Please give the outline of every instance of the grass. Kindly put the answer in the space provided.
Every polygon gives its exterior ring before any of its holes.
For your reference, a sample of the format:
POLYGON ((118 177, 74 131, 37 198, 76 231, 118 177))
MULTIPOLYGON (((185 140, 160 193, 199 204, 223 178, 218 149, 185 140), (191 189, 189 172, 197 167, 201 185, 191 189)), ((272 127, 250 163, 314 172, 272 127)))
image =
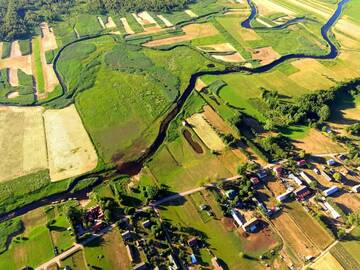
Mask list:
POLYGON ((118 229, 114 228, 113 230, 109 232, 101 238, 96 239, 89 244, 84 247, 84 251, 87 264, 96 269, 100 268, 104 270, 121 269, 130 269, 130 264, 125 247, 121 239, 121 236, 118 229))
POLYGON ((75 22, 75 27, 81 37, 86 36, 93 34, 97 34, 101 32, 103 30, 97 18, 97 16, 88 14, 81 14, 74 18, 75 22))
POLYGON ((360 233, 360 226, 357 226, 350 234, 349 236, 345 238, 345 240, 341 242, 341 244, 345 249, 357 262, 360 266, 360 245, 359 241, 360 233))
POLYGON ((35 66, 35 74, 38 92, 43 93, 45 90, 45 84, 43 71, 41 59, 40 42, 40 37, 38 37, 33 39, 33 54, 35 66))
POLYGON ((20 233, 23 228, 23 225, 19 218, 15 218, 17 219, 13 219, 0 223, 0 254, 6 251, 8 242, 12 240, 10 239, 15 236, 16 233, 20 233))
POLYGON ((74 242, 74 238, 75 237, 71 236, 71 232, 66 229, 70 227, 70 224, 66 216, 62 213, 61 213, 55 217, 54 221, 49 228, 50 229, 50 233, 53 243, 54 246, 58 247, 59 251, 61 252, 66 250, 72 246, 74 242))
POLYGON ((2 49, 2 53, 1 57, 2 59, 10 57, 11 51, 11 42, 8 42, 4 41, 3 44, 2 49))
MULTIPOLYGON (((220 220, 221 218, 221 212, 210 192, 205 192, 201 195, 197 194, 189 196, 183 204, 175 206, 164 206, 160 211, 161 215, 164 220, 170 221, 173 225, 177 225, 181 227, 188 227, 203 233, 207 243, 210 245, 210 249, 216 257, 226 262, 228 269, 242 269, 246 268, 251 269, 259 269, 261 265, 256 259, 252 260, 246 259, 239 254, 244 251, 244 247, 246 240, 238 235, 235 230, 233 231, 228 231, 220 220), (216 217, 214 218, 203 217, 199 211, 199 204, 206 204, 210 205, 216 217)), ((206 251, 201 258, 203 266, 210 265, 211 258, 206 251)))
POLYGON ((27 55, 31 54, 31 46, 30 41, 29 39, 25 39, 23 40, 19 40, 19 44, 22 56, 23 55, 27 55))
POLYGON ((68 257, 64 260, 61 261, 61 265, 62 267, 69 266, 71 269, 76 270, 83 270, 87 269, 86 264, 84 257, 84 252, 81 250, 76 252, 75 253, 68 257))
POLYGON ((132 15, 133 14, 130 14, 125 17, 131 29, 136 33, 144 32, 144 29, 143 28, 136 20, 132 15))

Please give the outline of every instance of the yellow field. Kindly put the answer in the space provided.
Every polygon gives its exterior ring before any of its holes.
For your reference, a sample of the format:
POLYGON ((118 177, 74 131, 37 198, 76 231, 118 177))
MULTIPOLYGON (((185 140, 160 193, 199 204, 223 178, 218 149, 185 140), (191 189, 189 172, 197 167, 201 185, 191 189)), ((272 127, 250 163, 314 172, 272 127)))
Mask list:
POLYGON ((186 120, 191 126, 195 132, 209 149, 216 151, 221 151, 225 148, 225 144, 224 143, 218 135, 210 125, 204 118, 203 114, 195 114, 186 120))
POLYGON ((313 264, 312 263, 311 269, 318 270, 345 270, 337 260, 328 252, 318 260, 313 264))
POLYGON ((45 144, 45 138, 42 115, 43 109, 39 107, 28 108, 12 107, 4 107, 0 107, 0 154, 1 158, 0 169, 0 181, 4 181, 40 170, 47 168, 47 156, 45 144))
POLYGON ((95 168, 97 164, 97 155, 90 139, 83 125, 74 105, 72 105, 64 109, 58 110, 49 110, 44 113, 44 118, 46 130, 47 144, 49 159, 50 176, 52 181, 56 181, 82 174, 95 168))

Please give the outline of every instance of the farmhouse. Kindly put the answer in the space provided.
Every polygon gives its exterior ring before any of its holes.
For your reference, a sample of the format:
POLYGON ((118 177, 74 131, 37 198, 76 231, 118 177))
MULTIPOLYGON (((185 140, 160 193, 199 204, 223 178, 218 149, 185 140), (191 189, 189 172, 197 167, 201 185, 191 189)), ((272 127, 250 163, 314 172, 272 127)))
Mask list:
POLYGON ((300 186, 299 188, 294 191, 294 193, 298 200, 305 200, 303 199, 307 197, 307 196, 311 194, 311 191, 307 188, 309 187, 304 186, 300 186))
POLYGON ((259 226, 260 220, 255 217, 254 217, 244 224, 243 223, 242 229, 243 227, 244 231, 249 232, 254 232, 257 228, 258 224, 259 226))
POLYGON ((283 172, 283 168, 279 166, 275 167, 274 167, 273 171, 274 171, 277 177, 281 177, 283 172))
POLYGON ((136 257, 135 247, 131 245, 126 245, 127 254, 129 258, 130 261, 132 262, 136 261, 137 258, 136 257))
POLYGON ((306 183, 310 185, 313 181, 311 180, 307 174, 303 171, 301 171, 300 174, 300 176, 304 179, 306 183))
POLYGON ((129 231, 124 231, 126 232, 122 233, 122 237, 124 241, 127 241, 132 239, 132 233, 129 231))
POLYGON ((300 178, 293 174, 289 174, 289 178, 295 181, 295 183, 299 185, 300 187, 302 184, 302 180, 301 182, 300 178))
POLYGON ((331 176, 328 175, 325 171, 321 171, 321 174, 327 181, 332 182, 332 180, 331 176))
POLYGON ((333 218, 336 219, 340 218, 342 216, 327 202, 325 202, 324 205, 330 213, 333 218))
POLYGON ((142 224, 144 228, 148 228, 151 227, 151 223, 152 224, 150 220, 147 220, 142 223, 142 224))
POLYGON ((179 265, 178 264, 172 255, 171 253, 168 257, 170 264, 169 269, 174 270, 180 269, 179 265))
POLYGON ((252 177, 251 176, 250 181, 254 187, 258 185, 260 182, 259 178, 257 177, 252 177))
POLYGON ((335 166, 336 165, 336 161, 332 159, 326 161, 327 165, 331 166, 335 166))
POLYGON ((293 188, 289 188, 286 192, 276 197, 276 199, 280 202, 282 202, 289 198, 290 194, 293 192, 293 188))
POLYGON ((243 226, 245 222, 243 216, 235 209, 231 209, 231 215, 239 227, 242 227, 243 226))
POLYGON ((256 174, 259 178, 261 180, 267 177, 267 173, 266 170, 260 170, 256 172, 256 174))
POLYGON ((214 270, 223 270, 223 267, 220 265, 219 260, 217 257, 213 257, 211 260, 212 265, 214 270))
POLYGON ((230 189, 230 190, 225 191, 225 195, 228 199, 232 200, 233 199, 237 196, 237 192, 234 190, 230 189))
POLYGON ((339 189, 337 186, 333 186, 323 191, 323 195, 326 197, 331 195, 337 192, 339 189))
POLYGON ((360 183, 359 185, 353 186, 351 190, 356 193, 359 193, 360 191, 360 183))

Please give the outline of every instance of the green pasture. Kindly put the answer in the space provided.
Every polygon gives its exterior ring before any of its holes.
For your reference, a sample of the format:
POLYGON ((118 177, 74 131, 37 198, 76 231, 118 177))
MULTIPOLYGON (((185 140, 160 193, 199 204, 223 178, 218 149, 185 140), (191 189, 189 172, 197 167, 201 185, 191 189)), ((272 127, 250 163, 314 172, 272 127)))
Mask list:
POLYGON ((341 244, 350 255, 357 261, 358 265, 360 265, 360 244, 358 240, 360 236, 360 226, 357 226, 357 227, 353 229, 349 235, 349 236, 346 237, 345 240, 341 241, 341 244))
POLYGON ((45 84, 43 71, 40 53, 41 55, 40 48, 40 37, 38 37, 33 39, 33 54, 35 65, 35 74, 36 78, 37 88, 40 93, 43 93, 45 90, 45 84))
POLYGON ((31 46, 30 41, 29 39, 25 39, 23 40, 19 40, 20 49, 23 56, 24 55, 29 55, 31 52, 31 46))
POLYGON ((1 57, 2 59, 10 57, 11 51, 11 42, 7 42, 5 41, 1 43, 3 44, 2 47, 2 53, 1 57))
POLYGON ((85 36, 99 33, 104 30, 103 29, 100 24, 97 18, 97 16, 88 14, 81 14, 74 18, 75 22, 75 27, 78 32, 80 36, 85 36))
POLYGON ((68 266, 73 270, 84 270, 88 269, 85 262, 84 255, 82 250, 81 249, 70 256, 66 258, 67 259, 61 261, 61 266, 63 267, 68 266))

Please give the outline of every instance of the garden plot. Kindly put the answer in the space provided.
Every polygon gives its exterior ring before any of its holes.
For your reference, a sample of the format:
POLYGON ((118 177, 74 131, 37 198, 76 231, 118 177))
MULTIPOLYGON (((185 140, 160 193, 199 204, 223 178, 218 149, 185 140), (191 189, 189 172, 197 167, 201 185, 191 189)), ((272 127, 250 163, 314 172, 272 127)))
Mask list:
POLYGON ((226 146, 225 145, 224 143, 215 131, 210 125, 204 118, 203 114, 195 114, 186 120, 191 126, 195 132, 209 149, 216 151, 220 151, 224 150, 226 146))
POLYGON ((272 47, 266 47, 262 48, 254 49, 252 52, 252 59, 260 61, 261 66, 262 65, 266 65, 274 61, 279 58, 280 58, 280 54, 275 51, 272 47))
POLYGON ((162 15, 157 15, 158 18, 163 21, 167 28, 168 27, 172 27, 173 25, 169 20, 162 15))
POLYGON ((241 62, 245 61, 245 60, 237 50, 229 43, 224 43, 222 44, 217 44, 209 45, 198 47, 200 49, 210 54, 213 58, 226 62, 241 62))
POLYGON ((181 29, 184 31, 185 35, 177 36, 172 37, 163 39, 156 40, 145 43, 145 46, 149 47, 153 47, 178 43, 188 41, 199 38, 213 36, 220 33, 218 31, 211 23, 204 23, 202 24, 191 24, 184 27, 181 29))
POLYGON ((90 139, 83 125, 74 105, 72 105, 64 109, 58 110, 49 110, 44 113, 45 129, 46 133, 49 161, 50 176, 52 181, 56 181, 72 177, 89 171, 95 168, 97 164, 97 155, 90 139))
POLYGON ((133 34, 135 33, 131 28, 126 18, 124 17, 120 19, 122 23, 127 34, 133 34))
POLYGON ((0 107, 0 126, 2 127, 0 130, 0 153, 1 157, 0 170, 0 182, 8 180, 47 168, 47 158, 45 138, 42 115, 43 109, 39 107, 31 107, 24 108, 3 106, 5 107, 0 107))
POLYGON ((41 63, 42 65, 44 77, 45 89, 46 92, 52 92, 59 83, 58 79, 53 69, 53 64, 47 64, 46 57, 46 51, 54 50, 58 48, 55 35, 54 34, 53 30, 49 27, 47 23, 44 22, 40 24, 42 34, 40 50, 41 63))

